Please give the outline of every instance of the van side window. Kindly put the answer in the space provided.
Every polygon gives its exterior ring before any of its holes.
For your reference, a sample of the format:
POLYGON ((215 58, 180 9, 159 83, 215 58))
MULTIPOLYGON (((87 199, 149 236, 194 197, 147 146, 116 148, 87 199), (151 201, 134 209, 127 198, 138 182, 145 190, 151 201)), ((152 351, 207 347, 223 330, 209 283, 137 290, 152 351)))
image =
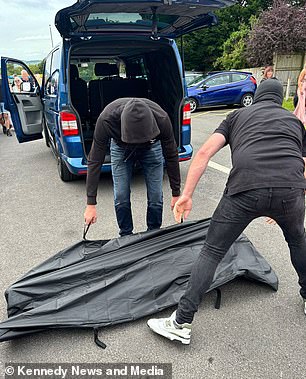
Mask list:
MULTIPOLYGON (((52 54, 49 54, 49 55, 46 59, 44 70, 44 78, 43 80, 45 87, 50 77, 51 73, 51 66, 52 54)), ((45 89, 45 94, 46 92, 46 87, 45 89)))
POLYGON ((56 96, 58 92, 59 73, 59 70, 56 70, 50 78, 48 82, 47 89, 47 94, 50 95, 56 96))
POLYGON ((52 53, 51 65, 50 70, 50 75, 46 82, 45 89, 45 93, 50 96, 56 96, 58 92, 58 83, 59 75, 60 59, 60 55, 59 48, 52 53))
POLYGON ((52 55, 51 73, 52 74, 53 74, 55 70, 59 70, 60 66, 60 50, 58 49, 54 51, 52 55))

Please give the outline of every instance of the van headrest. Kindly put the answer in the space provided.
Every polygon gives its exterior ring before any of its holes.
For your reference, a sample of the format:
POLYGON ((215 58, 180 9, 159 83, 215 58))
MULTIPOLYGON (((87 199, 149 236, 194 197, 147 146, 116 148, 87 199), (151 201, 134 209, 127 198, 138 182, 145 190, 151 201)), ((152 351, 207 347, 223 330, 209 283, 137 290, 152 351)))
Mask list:
POLYGON ((79 75, 78 68, 75 64, 70 64, 70 78, 71 80, 75 80, 79 79, 79 75))
POLYGON ((119 70, 116 64, 104 63, 96 63, 95 66, 95 75, 98 76, 104 76, 119 75, 119 70))
POLYGON ((126 68, 128 77, 130 77, 134 78, 138 76, 143 76, 143 73, 142 68, 139 64, 131 63, 133 64, 129 64, 126 68))

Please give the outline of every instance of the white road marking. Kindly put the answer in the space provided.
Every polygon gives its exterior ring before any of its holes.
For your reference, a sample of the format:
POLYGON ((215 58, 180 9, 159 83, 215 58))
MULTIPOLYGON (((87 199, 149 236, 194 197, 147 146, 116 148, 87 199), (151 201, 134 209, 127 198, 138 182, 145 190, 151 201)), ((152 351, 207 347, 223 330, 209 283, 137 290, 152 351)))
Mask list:
POLYGON ((230 173, 230 169, 229 168, 219 164, 212 161, 209 161, 208 166, 224 173, 228 174, 230 173))
POLYGON ((210 114, 214 114, 220 116, 226 116, 230 113, 234 111, 235 110, 230 110, 225 112, 216 110, 212 111, 206 111, 192 115, 192 118, 196 118, 204 115, 210 114))

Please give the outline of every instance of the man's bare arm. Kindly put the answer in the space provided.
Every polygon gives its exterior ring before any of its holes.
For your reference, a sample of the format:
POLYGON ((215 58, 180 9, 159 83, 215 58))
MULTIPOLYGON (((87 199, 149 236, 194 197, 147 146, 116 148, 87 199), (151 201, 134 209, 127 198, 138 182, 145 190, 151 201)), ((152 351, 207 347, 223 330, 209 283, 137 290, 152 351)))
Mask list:
POLYGON ((186 181, 182 195, 176 203, 173 211, 176 222, 181 222, 182 218, 187 218, 192 208, 192 196, 197 185, 201 177, 204 173, 207 167, 209 160, 226 144, 226 140, 223 134, 219 133, 213 133, 209 138, 202 146, 193 159, 188 172, 186 181))

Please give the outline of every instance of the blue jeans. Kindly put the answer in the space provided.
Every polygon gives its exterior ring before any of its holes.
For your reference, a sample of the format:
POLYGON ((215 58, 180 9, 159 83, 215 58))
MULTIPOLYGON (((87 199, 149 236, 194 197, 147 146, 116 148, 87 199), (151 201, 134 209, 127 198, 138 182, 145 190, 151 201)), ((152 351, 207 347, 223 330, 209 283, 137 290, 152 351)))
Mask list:
POLYGON ((306 245, 304 224, 305 208, 305 197, 303 189, 285 188, 263 188, 244 192, 230 196, 225 192, 212 217, 205 242, 197 260, 193 266, 190 279, 185 293, 180 300, 175 320, 179 323, 191 323, 200 303, 202 296, 209 288, 212 282, 217 266, 233 243, 253 219, 262 216, 268 216, 274 219, 281 228, 286 241, 290 250, 291 261, 298 275, 301 296, 306 299, 306 245))
POLYGON ((163 177, 163 155, 160 141, 156 141, 149 149, 138 149, 134 151, 118 145, 113 139, 110 148, 112 168, 112 172, 114 191, 114 200, 117 222, 120 230, 119 232, 120 236, 132 234, 133 228, 133 223, 131 210, 130 193, 130 187, 133 170, 136 162, 139 162, 143 170, 147 189, 147 214, 146 218, 148 230, 159 229, 162 223, 163 201, 162 185, 163 177))

